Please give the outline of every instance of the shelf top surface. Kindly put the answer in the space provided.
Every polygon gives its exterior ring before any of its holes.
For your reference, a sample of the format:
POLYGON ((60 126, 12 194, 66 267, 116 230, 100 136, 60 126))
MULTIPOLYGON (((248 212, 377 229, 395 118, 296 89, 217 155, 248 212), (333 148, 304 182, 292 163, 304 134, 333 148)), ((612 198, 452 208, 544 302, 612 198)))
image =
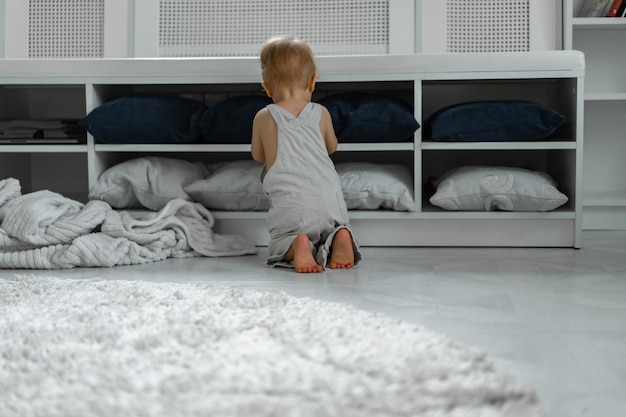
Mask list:
MULTIPOLYGON (((0 59, 0 83, 17 84, 21 82, 58 82, 79 84, 90 83, 141 82, 145 83, 166 81, 177 82, 176 77, 209 82, 260 82, 260 71, 257 57, 240 57, 236 58, 145 58, 111 59, 0 59)), ((316 58, 320 80, 341 78, 345 79, 376 76, 391 79, 415 78, 436 79, 456 78, 461 74, 470 78, 472 74, 498 74, 503 77, 508 73, 529 73, 528 78, 534 72, 557 72, 562 76, 581 76, 585 67, 584 54, 579 51, 568 50, 564 51, 547 51, 488 53, 452 53, 430 54, 334 56, 320 56, 316 58)))
POLYGON ((581 29, 622 29, 626 28, 626 19, 619 18, 597 17, 574 17, 572 21, 574 27, 581 29))

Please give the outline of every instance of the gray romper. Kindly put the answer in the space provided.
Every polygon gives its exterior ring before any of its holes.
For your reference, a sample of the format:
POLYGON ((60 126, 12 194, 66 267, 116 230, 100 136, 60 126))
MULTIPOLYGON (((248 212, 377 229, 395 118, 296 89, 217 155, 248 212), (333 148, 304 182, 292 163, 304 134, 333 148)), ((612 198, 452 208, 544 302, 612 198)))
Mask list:
MULTIPOLYGON (((267 218, 267 225, 270 235, 267 266, 285 266, 292 267, 292 263, 283 262, 283 258, 298 234, 305 233, 311 242, 314 257, 319 264, 326 268, 333 238, 338 229, 346 228, 352 234, 338 175, 328 153, 320 128, 322 106, 316 103, 308 103, 297 117, 278 105, 272 104, 266 106, 278 126, 277 151, 276 160, 262 179, 264 192, 270 197, 271 203, 267 218)), ((357 243, 353 236, 352 240, 356 266, 361 257, 357 243)))

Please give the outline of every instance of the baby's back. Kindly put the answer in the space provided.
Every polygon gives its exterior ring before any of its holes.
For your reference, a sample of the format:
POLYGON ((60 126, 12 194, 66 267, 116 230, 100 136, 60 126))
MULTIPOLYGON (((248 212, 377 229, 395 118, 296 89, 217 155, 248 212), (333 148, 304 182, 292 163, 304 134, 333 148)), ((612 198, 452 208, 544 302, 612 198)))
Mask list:
POLYGON ((295 195, 316 196, 329 193, 340 188, 339 179, 333 163, 328 154, 320 128, 320 123, 322 108, 318 103, 309 103, 296 117, 278 105, 272 104, 267 107, 278 126, 276 159, 274 163, 265 175, 263 182, 264 190, 272 197, 282 195, 295 195))

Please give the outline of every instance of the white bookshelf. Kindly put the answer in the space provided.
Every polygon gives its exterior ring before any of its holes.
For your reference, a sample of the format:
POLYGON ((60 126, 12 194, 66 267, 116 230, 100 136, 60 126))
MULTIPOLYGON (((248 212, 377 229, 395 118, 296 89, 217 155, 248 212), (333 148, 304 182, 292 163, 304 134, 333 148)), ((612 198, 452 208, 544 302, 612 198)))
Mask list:
POLYGON ((582 51, 585 55, 586 66, 585 89, 585 115, 584 119, 585 155, 583 190, 583 229, 626 229, 626 165, 623 160, 626 153, 626 63, 626 18, 592 17, 579 17, 578 12, 584 0, 565 0, 563 17, 564 37, 564 48, 582 51))
MULTIPOLYGON (((538 142, 460 143, 440 143, 428 141, 419 128, 412 141, 393 143, 342 143, 334 157, 342 161, 393 162, 405 164, 413 174, 416 205, 415 212, 367 211, 350 211, 351 221, 361 244, 367 246, 514 246, 581 247, 583 134, 582 133, 584 62, 583 55, 574 50, 492 54, 432 54, 333 56, 318 57, 319 82, 316 94, 372 89, 404 98, 414 110, 417 121, 422 125, 430 114, 443 106, 465 101, 505 98, 533 100, 550 106, 565 114, 567 120, 556 138, 538 142), (569 197, 568 203, 554 211, 545 213, 505 212, 448 212, 430 205, 423 189, 427 178, 460 166, 481 163, 527 167, 549 173, 559 184, 559 189, 569 197)), ((257 58, 233 58, 147 59, 4 60, 0 72, 0 118, 36 119, 51 116, 80 119, 104 101, 134 93, 191 92, 202 98, 216 89, 238 93, 259 91, 260 77, 257 58)), ((0 176, 19 178, 24 192, 48 189, 84 201, 99 175, 115 163, 142 156, 155 155, 207 161, 250 159, 249 145, 179 144, 155 145, 121 145, 101 144, 88 134, 85 145, 0 145, 0 176)), ((264 212, 215 212, 217 233, 238 233, 261 245, 267 244, 264 212)))

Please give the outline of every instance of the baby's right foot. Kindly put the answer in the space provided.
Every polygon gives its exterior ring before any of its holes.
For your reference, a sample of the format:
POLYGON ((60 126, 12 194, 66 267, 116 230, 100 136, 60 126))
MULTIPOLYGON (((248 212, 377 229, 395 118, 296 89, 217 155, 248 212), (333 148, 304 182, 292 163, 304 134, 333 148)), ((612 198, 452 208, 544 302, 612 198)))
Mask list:
POLYGON ((313 257, 309 240, 307 234, 299 234, 294 241, 292 245, 294 269, 300 273, 314 273, 323 271, 323 267, 317 263, 313 257))
POLYGON ((332 269, 348 269, 354 267, 354 253, 352 243, 352 238, 350 233, 347 229, 343 228, 336 232, 331 249, 331 257, 329 263, 329 267, 332 269))

